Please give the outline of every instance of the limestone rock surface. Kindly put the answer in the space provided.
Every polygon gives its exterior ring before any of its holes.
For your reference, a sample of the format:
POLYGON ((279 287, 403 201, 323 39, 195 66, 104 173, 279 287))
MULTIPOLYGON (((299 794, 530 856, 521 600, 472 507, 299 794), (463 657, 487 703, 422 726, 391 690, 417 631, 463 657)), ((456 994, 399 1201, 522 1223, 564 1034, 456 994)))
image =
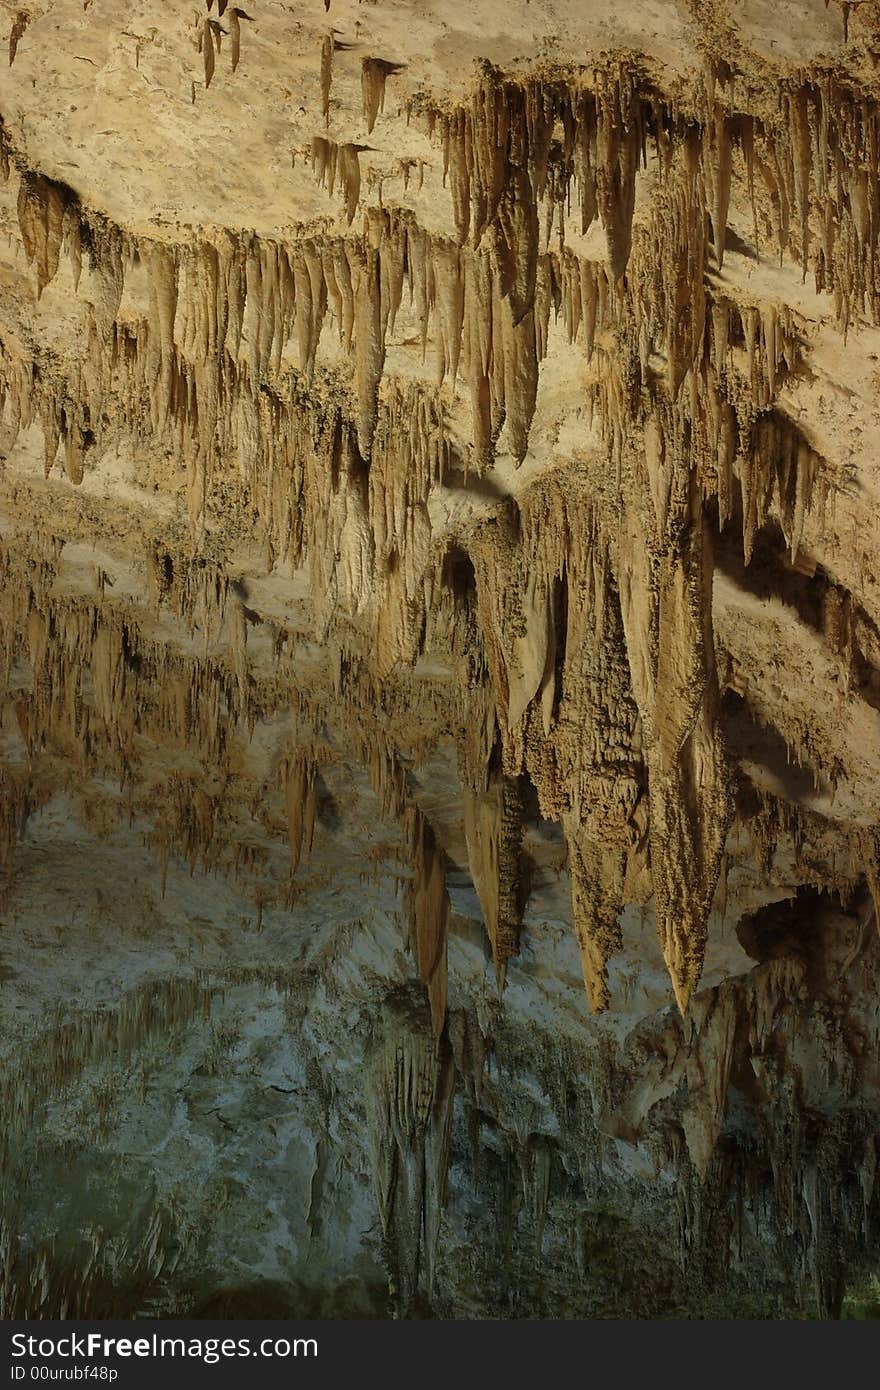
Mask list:
POLYGON ((504 0, 329 0, 124 4, 116 0, 0 0, 0 394, 0 1316, 837 1316, 878 1303, 880 1072, 880 540, 880 5, 873 0, 504 0))

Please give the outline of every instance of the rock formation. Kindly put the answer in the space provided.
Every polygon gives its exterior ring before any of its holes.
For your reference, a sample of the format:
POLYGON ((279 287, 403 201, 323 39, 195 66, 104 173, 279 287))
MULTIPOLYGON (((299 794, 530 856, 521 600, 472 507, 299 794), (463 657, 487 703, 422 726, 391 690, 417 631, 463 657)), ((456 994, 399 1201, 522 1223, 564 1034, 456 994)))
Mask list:
POLYGON ((181 7, 159 0, 136 17, 111 0, 0 4, 10 37, 0 108, 0 1078, 6 1121, 0 1170, 0 1315, 270 1314, 830 1316, 876 1301, 880 842, 880 580, 873 529, 880 430, 880 5, 791 0, 783 19, 757 0, 527 6, 387 3, 181 7))

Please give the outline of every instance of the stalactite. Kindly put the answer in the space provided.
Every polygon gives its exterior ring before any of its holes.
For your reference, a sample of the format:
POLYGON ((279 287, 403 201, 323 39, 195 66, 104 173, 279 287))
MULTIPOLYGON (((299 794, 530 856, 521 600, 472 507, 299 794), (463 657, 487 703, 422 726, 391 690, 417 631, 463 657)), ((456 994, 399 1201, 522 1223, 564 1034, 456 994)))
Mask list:
POLYGON ((599 211, 605 229, 612 281, 618 281, 626 270, 630 255, 635 195, 635 177, 643 138, 640 128, 640 115, 635 95, 622 74, 619 85, 604 93, 598 105, 596 194, 599 211))
POLYGON ((862 831, 858 837, 857 845, 871 897, 875 927, 880 933, 880 833, 876 830, 862 831))
POLYGON ((500 984, 503 984, 508 959, 518 954, 523 905, 521 870, 522 809, 517 782, 496 773, 485 791, 475 792, 464 786, 464 819, 470 871, 480 902, 500 984))
POLYGON ((659 935, 680 1008, 684 1011, 701 972, 707 921, 732 811, 726 756, 717 722, 718 699, 711 630, 711 557, 701 513, 691 484, 681 503, 688 531, 680 553, 664 551, 652 562, 645 553, 642 528, 634 518, 630 526, 623 568, 620 573, 623 620, 635 696, 646 732, 650 819, 651 867, 659 935))
POLYGON ((333 35, 329 33, 322 38, 321 55, 321 73, 320 77, 321 95, 321 108, 324 119, 325 125, 329 125, 330 98, 332 78, 332 67, 334 47, 333 35))
POLYGON ((407 811, 407 827, 413 875, 409 896, 410 938, 419 978, 427 990, 434 1033, 438 1038, 443 1029, 446 1014, 447 962, 447 941, 450 907, 446 884, 446 858, 431 827, 421 812, 415 806, 407 811))
POLYGON ((15 13, 10 31, 8 49, 10 68, 14 63, 20 41, 31 19, 30 13, 26 10, 20 10, 15 13))
POLYGON ((36 264, 38 297, 57 272, 63 236, 66 200, 66 190, 60 185, 38 174, 26 174, 21 179, 18 198, 18 216, 23 244, 28 261, 36 264))
POLYGON ((715 117, 714 148, 713 153, 711 217, 712 222, 714 251, 719 269, 723 266, 728 214, 731 189, 731 137, 726 118, 722 110, 717 110, 715 117))
POLYGON ((365 1067, 365 1089, 369 1150, 392 1292, 399 1314, 412 1313, 424 1274, 425 1293, 431 1297, 440 1218, 445 1201, 455 1073, 449 1046, 435 1035, 425 998, 402 991, 387 998, 374 1031, 365 1067))
POLYGON ((362 148, 352 143, 346 143, 339 146, 338 155, 338 163, 339 175, 343 190, 346 214, 349 224, 353 221, 359 201, 361 180, 359 156, 362 148))
POLYGON ((372 133, 377 117, 384 109, 386 81, 389 77, 403 70, 403 65, 378 58, 363 58, 361 71, 363 111, 368 133, 372 133))
POLYGON ((248 20, 252 17, 239 8, 235 6, 230 13, 229 24, 229 30, 231 38, 231 68, 234 73, 240 61, 241 43, 241 29, 240 22, 242 18, 248 20))
POLYGON ((316 762, 304 752, 297 752, 288 762, 285 784, 291 876, 297 872, 304 845, 307 853, 311 853, 313 841, 316 806, 316 762))
POLYGON ((585 988, 593 1012, 598 1013, 608 1008, 610 1001, 607 973, 608 961, 623 943, 618 920, 623 904, 623 889, 625 869, 625 851, 619 845, 603 842, 597 821, 591 820, 585 830, 578 824, 567 827, 568 865, 571 880, 572 920, 580 955, 585 988))
POLYGON ((30 816, 39 804, 39 798, 27 767, 20 768, 8 764, 0 766, 0 891, 2 891, 2 882, 10 873, 16 846, 23 836, 30 816))
POLYGON ((206 18, 199 31, 198 50, 203 56, 205 88, 209 88, 215 69, 214 42, 211 21, 206 18))
POLYGON ((724 1121, 729 1081, 734 1058, 737 1026, 737 995, 735 990, 721 988, 695 1000, 686 1023, 692 1039, 685 1071, 688 1094, 683 1126, 690 1157, 700 1177, 705 1181, 724 1121))

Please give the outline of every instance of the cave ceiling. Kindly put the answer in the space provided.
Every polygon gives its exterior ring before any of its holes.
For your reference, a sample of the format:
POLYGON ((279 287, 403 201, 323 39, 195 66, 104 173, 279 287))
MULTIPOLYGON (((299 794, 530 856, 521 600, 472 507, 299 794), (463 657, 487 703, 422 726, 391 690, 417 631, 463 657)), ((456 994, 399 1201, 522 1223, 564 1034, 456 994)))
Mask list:
POLYGON ((317 1313, 432 1310, 461 1316, 659 1312, 840 1313, 846 1289, 876 1270, 880 899, 880 5, 820 0, 544 0, 213 3, 1 0, 9 48, 0 76, 0 1080, 5 1115, 0 1309, 43 1316, 232 1308, 235 1285, 317 1313), (61 1185, 54 1216, 34 1174, 61 1185))

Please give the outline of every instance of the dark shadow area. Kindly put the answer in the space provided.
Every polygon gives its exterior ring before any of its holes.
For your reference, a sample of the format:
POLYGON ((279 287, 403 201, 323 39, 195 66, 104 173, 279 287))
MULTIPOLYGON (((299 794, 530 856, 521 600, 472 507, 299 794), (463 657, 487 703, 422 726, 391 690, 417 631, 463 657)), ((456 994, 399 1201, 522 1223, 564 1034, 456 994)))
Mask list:
POLYGON ((389 1315, 385 1287, 368 1288, 359 1280, 353 1280, 328 1289, 315 1288, 296 1282, 267 1281, 219 1290, 195 1306, 188 1316, 193 1319, 307 1320, 386 1319, 389 1315))
POLYGON ((316 817, 320 825, 330 831, 336 831, 340 829, 342 821, 337 801, 328 788, 319 771, 315 772, 316 817))
POLYGON ((454 544, 449 546, 444 557, 441 575, 441 580, 454 596, 456 611, 466 610, 475 611, 477 596, 476 578, 473 564, 466 550, 454 544))
POLYGON ((758 720, 746 699, 730 688, 723 695, 721 715, 725 735, 728 745, 738 758, 756 763, 766 768, 783 785, 787 799, 797 802, 814 796, 816 783, 813 770, 793 762, 786 741, 775 727, 758 720))
POLYGON ((508 496, 495 473, 487 472, 478 473, 472 470, 466 471, 462 468, 447 469, 443 473, 443 486, 450 491, 466 492, 469 496, 481 497, 494 501, 503 501, 508 496))
POLYGON ((743 916, 736 927, 737 937, 745 952, 758 963, 790 956, 809 962, 821 948, 821 918, 831 909, 837 908, 837 900, 830 895, 805 885, 800 887, 793 898, 769 904, 754 913, 743 916))
POLYGON ((761 600, 776 599, 795 610, 802 622, 817 632, 823 632, 823 599, 831 584, 819 565, 804 559, 797 567, 792 565, 788 545, 778 523, 769 521, 755 534, 751 562, 746 564, 743 554, 741 501, 738 487, 735 491, 736 506, 733 515, 722 531, 713 536, 714 557, 716 568, 737 587, 761 600))

